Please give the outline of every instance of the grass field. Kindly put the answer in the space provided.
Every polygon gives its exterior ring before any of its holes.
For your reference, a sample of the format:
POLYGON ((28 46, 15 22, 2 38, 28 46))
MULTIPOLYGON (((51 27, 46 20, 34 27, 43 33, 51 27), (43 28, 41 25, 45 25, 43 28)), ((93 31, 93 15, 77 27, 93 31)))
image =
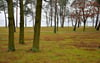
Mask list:
POLYGON ((40 49, 41 51, 37 53, 32 53, 34 52, 28 51, 30 50, 32 46, 33 36, 33 29, 31 28, 25 28, 25 43, 24 45, 20 45, 18 42, 19 38, 19 30, 18 28, 16 33, 15 31, 15 43, 16 51, 14 52, 9 52, 7 51, 8 43, 8 29, 1 27, 0 30, 0 63, 100 63, 100 31, 96 31, 94 28, 88 27, 87 27, 85 32, 82 31, 82 28, 76 29, 78 30, 74 32, 71 27, 67 28, 69 27, 61 28, 59 28, 59 30, 56 35, 55 33, 54 35, 53 30, 53 28, 41 28, 40 46, 40 49))

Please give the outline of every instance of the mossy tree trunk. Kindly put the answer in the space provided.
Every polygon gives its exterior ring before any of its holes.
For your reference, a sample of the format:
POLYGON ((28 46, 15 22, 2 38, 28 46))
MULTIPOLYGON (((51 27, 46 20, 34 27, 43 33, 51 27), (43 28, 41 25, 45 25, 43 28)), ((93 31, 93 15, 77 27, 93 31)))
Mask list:
POLYGON ((20 31, 19 38, 19 42, 20 44, 24 44, 24 11, 23 0, 20 0, 20 31))
POLYGON ((41 12, 42 4, 42 0, 37 0, 36 9, 35 24, 34 31, 34 37, 32 49, 33 52, 39 52, 39 45, 40 35, 40 31, 41 25, 40 27, 41 23, 41 12))
POLYGON ((8 14, 9 26, 9 38, 8 47, 8 51, 15 51, 14 38, 14 17, 13 4, 13 0, 9 0, 7 1, 8 5, 8 14))

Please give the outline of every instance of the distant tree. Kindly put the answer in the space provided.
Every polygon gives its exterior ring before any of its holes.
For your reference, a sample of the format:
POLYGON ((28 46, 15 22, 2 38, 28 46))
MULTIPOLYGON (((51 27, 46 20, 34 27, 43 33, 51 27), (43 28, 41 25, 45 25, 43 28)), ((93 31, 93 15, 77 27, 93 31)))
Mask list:
POLYGON ((57 18, 56 20, 57 16, 57 0, 55 0, 55 9, 54 20, 54 33, 58 32, 57 31, 57 18))
POLYGON ((31 50, 34 52, 38 52, 39 50, 39 45, 40 35, 40 31, 41 25, 40 27, 41 23, 41 12, 42 4, 42 0, 37 0, 36 9, 35 24, 34 31, 34 36, 33 45, 31 50))
POLYGON ((6 1, 4 0, 0 0, 0 11, 4 11, 5 21, 5 26, 7 29, 7 15, 5 14, 7 14, 6 10, 7 8, 6 1))
POLYGON ((99 31, 100 27, 100 21, 99 23, 96 30, 99 31))
MULTIPOLYGON (((79 0, 81 1, 77 1, 71 6, 75 9, 74 12, 76 11, 79 12, 75 14, 77 15, 78 13, 79 15, 80 16, 74 19, 78 19, 78 28, 79 26, 79 25, 82 21, 83 23, 83 31, 85 31, 86 25, 86 21, 87 23, 88 18, 93 17, 94 17, 95 14, 94 11, 93 7, 94 9, 93 4, 91 7, 91 3, 88 3, 93 1, 91 1, 81 0, 83 1, 79 0)), ((76 23, 77 23, 77 22, 76 21, 76 23)))
POLYGON ((18 10, 19 8, 18 9, 19 5, 18 7, 19 1, 20 0, 16 0, 16 27, 18 27, 18 10))
POLYGON ((45 4, 43 9, 46 16, 46 24, 48 28, 50 23, 49 22, 49 17, 51 17, 47 15, 49 15, 49 4, 46 5, 45 4))
MULTIPOLYGON (((98 11, 99 13, 97 14, 100 14, 100 0, 96 0, 96 1, 98 4, 98 11)), ((96 30, 98 31, 100 27, 100 20, 98 26, 96 22, 96 30)))
POLYGON ((8 5, 8 14, 9 26, 9 40, 8 47, 8 51, 15 51, 14 38, 14 17, 13 4, 13 0, 9 0, 7 1, 8 5))
POLYGON ((61 21, 60 19, 62 29, 64 26, 65 19, 66 13, 65 9, 66 11, 66 4, 68 4, 68 0, 58 0, 58 1, 60 8, 60 17, 61 21))
POLYGON ((52 19, 53 15, 53 2, 54 1, 50 0, 50 13, 51 21, 50 19, 51 23, 51 27, 52 27, 52 23, 53 17, 52 19))

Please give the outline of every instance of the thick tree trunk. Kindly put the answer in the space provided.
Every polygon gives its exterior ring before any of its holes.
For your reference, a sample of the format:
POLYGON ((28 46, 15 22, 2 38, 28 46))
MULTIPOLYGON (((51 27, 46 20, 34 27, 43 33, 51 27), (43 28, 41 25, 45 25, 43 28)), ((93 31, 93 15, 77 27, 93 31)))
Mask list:
POLYGON ((20 0, 20 29, 19 38, 19 42, 20 44, 24 44, 24 11, 23 0, 20 0))
POLYGON ((8 14, 9 26, 9 40, 8 47, 8 51, 15 51, 14 38, 14 17, 13 4, 13 0, 9 0, 8 3, 8 14))
POLYGON ((38 52, 39 50, 39 45, 40 35, 40 31, 41 25, 40 27, 41 23, 41 12, 42 4, 42 0, 37 0, 36 11, 35 23, 34 32, 34 37, 32 50, 34 52, 38 52))

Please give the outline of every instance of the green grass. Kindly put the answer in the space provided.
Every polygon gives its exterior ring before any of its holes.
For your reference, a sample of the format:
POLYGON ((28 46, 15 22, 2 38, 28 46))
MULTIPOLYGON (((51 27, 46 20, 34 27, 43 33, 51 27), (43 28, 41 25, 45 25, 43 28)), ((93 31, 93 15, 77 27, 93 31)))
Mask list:
POLYGON ((14 52, 9 52, 7 51, 8 43, 8 29, 4 28, 0 28, 0 63, 100 63, 100 31, 96 31, 94 28, 88 27, 87 27, 85 32, 82 31, 82 27, 76 30, 78 31, 74 32, 73 32, 71 27, 66 27, 64 28, 59 28, 59 30, 56 35, 55 33, 54 35, 53 30, 53 28, 41 28, 40 46, 40 49, 41 51, 37 53, 32 53, 34 52, 28 51, 30 50, 32 46, 33 36, 33 28, 25 28, 25 43, 24 45, 20 45, 18 42, 19 36, 19 30, 18 28, 16 33, 15 31, 15 43, 16 51, 14 52))

